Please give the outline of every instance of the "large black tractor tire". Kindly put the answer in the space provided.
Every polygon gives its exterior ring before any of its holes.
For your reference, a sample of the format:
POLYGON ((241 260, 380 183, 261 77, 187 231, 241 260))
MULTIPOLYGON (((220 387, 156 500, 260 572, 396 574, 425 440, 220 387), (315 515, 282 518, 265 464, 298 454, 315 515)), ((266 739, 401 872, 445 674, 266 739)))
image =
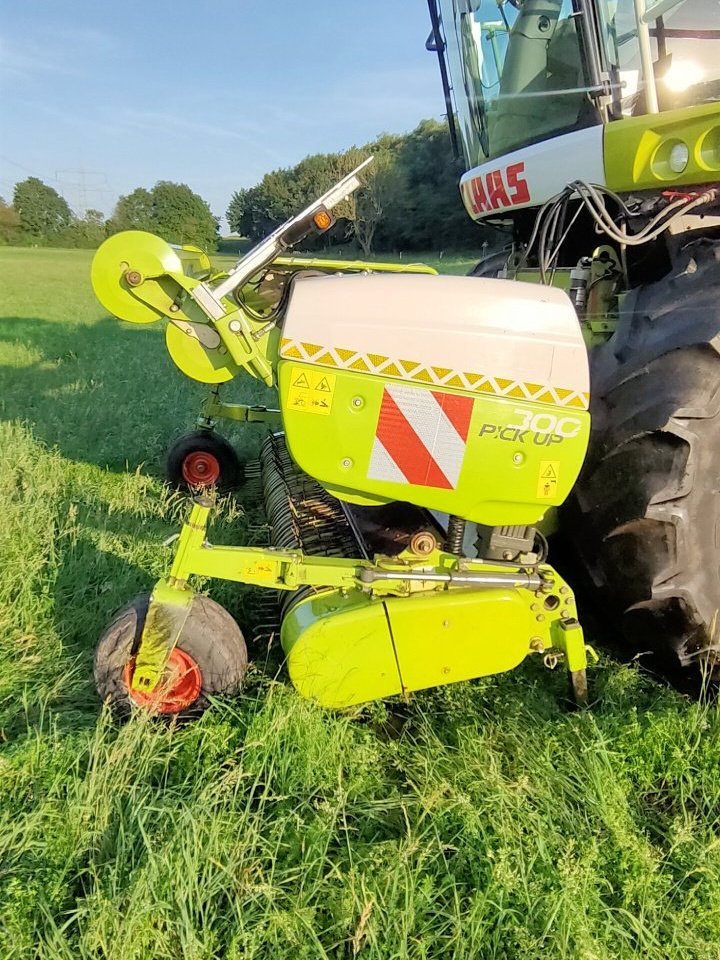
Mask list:
POLYGON ((202 713, 208 706, 210 695, 235 695, 241 688, 248 664, 247 650, 242 633, 233 618, 217 603, 205 596, 195 595, 165 676, 154 697, 134 694, 130 687, 134 658, 141 636, 149 604, 149 595, 142 595, 117 612, 101 637, 95 652, 94 675, 97 689, 102 702, 109 702, 119 717, 129 716, 133 709, 170 718, 192 719, 202 713))
POLYGON ((567 507, 574 544, 629 650, 636 654, 649 651, 648 664, 667 671, 682 668, 685 677, 701 674, 704 667, 717 674, 720 661, 720 365, 720 243, 706 240, 688 244, 664 279, 635 290, 626 300, 617 334, 606 344, 591 352, 592 436, 585 466, 567 507))
POLYGON ((510 255, 510 251, 506 249, 493 253, 481 260, 476 264, 467 272, 467 276, 482 278, 498 278, 505 269, 510 255))

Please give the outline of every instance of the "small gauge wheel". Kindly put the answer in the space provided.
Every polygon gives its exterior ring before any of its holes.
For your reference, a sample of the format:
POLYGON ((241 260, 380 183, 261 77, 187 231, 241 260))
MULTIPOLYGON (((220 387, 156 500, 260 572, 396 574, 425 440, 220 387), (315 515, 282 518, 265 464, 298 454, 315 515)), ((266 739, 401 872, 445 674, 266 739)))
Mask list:
POLYGON ((230 443, 212 430, 199 430, 182 437, 173 444, 168 453, 166 463, 166 479, 170 485, 179 489, 217 488, 219 490, 228 490, 237 486, 242 478, 242 467, 236 452, 230 443))
POLYGON ((193 719, 207 708, 210 696, 238 694, 248 666, 246 645, 241 631, 234 619, 216 602, 205 596, 195 596, 177 642, 170 654, 162 679, 152 693, 135 692, 131 687, 135 661, 135 656, 146 618, 150 597, 144 594, 116 613, 101 637, 95 652, 94 674, 97 690, 103 701, 108 701, 118 715, 125 718, 135 710, 166 718, 193 719))

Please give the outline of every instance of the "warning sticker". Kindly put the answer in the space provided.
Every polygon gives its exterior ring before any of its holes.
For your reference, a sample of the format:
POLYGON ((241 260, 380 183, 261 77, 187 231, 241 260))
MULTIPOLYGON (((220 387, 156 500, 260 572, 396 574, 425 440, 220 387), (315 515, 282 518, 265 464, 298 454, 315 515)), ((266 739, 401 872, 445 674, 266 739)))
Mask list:
POLYGON ((537 499, 550 499, 555 497, 557 492, 557 487, 559 479, 560 465, 560 461, 552 461, 542 460, 539 467, 537 491, 537 499))
POLYGON ((287 408, 293 411, 329 415, 331 411, 336 379, 335 373, 305 369, 298 367, 294 367, 291 376, 287 399, 287 408))

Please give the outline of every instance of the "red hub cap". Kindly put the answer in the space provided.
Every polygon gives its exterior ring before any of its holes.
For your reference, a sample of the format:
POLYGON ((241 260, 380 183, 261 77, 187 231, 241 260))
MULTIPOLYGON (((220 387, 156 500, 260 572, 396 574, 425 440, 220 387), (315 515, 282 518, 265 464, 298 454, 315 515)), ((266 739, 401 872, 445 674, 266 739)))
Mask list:
POLYGON ((213 454, 202 451, 197 451, 188 454, 182 462, 182 477, 189 486, 214 486, 218 482, 220 475, 220 464, 218 460, 213 454))
POLYGON ((145 693, 131 689, 131 684, 134 668, 134 658, 127 663, 124 670, 124 679, 130 699, 137 705, 153 713, 168 715, 178 713, 192 706, 199 697, 202 687, 202 679, 200 670, 195 660, 188 654, 176 646, 170 654, 163 677, 152 693, 145 693))

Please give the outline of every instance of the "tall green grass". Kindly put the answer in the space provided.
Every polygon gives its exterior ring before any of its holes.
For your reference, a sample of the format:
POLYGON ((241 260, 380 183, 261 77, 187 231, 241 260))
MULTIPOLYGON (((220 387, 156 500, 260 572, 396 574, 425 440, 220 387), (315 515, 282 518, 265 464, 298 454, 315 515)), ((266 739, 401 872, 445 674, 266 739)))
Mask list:
MULTIPOLYGON (((216 706, 194 725, 172 729, 139 717, 121 728, 98 704, 90 676, 93 644, 111 612, 133 594, 149 589, 168 561, 163 540, 175 530, 185 507, 161 484, 162 458, 169 439, 191 425, 200 393, 171 368, 159 328, 131 328, 104 317, 87 286, 88 255, 82 252, 1 249, 0 259, 0 958, 198 960, 208 958, 436 958, 705 960, 720 957, 720 722, 715 705, 690 701, 605 656, 590 678, 596 704, 585 714, 566 709, 564 677, 532 661, 511 674, 420 694, 408 704, 379 704, 344 714, 327 713, 300 699, 285 679, 277 647, 251 646, 254 665, 244 696, 216 706)), ((240 500, 227 499, 215 526, 217 538, 241 540, 252 522, 240 500)), ((252 617, 251 596, 220 583, 212 591, 242 622, 252 617)), ((256 441, 248 431, 234 437, 249 456, 256 441)))

